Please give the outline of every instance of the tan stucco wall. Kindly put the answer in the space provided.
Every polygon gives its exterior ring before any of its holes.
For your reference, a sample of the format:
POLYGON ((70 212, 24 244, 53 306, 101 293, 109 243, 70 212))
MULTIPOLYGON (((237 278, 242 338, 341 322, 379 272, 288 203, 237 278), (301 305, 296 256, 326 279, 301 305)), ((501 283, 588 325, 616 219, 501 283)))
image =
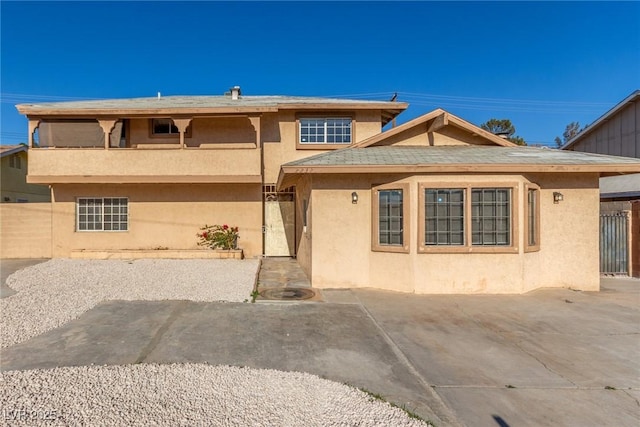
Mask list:
MULTIPOLYGON (((294 111, 282 111, 278 113, 268 113, 263 115, 261 125, 264 146, 265 176, 264 183, 276 183, 281 165, 285 163, 325 152, 326 150, 297 149, 296 144, 297 134, 296 115, 294 111)), ((357 111, 346 115, 353 115, 355 121, 354 134, 354 142, 362 141, 381 132, 381 118, 380 111, 357 111)), ((323 113, 309 113, 308 116, 324 117, 323 113)))
POLYGON ((386 177, 314 176, 312 195, 313 226, 311 243, 313 254, 311 276, 313 286, 323 288, 370 287, 417 293, 520 293, 541 287, 568 287, 585 290, 597 290, 599 285, 598 250, 598 178, 596 174, 548 175, 535 176, 507 175, 430 176, 386 177), (517 183, 517 194, 513 200, 518 203, 516 253, 432 253, 418 254, 418 182, 500 183, 511 182, 517 183), (371 247, 371 186, 392 182, 410 183, 409 253, 372 252, 371 247), (541 249, 537 252, 524 252, 524 213, 522 208, 525 184, 530 180, 541 187, 541 249), (558 204, 553 203, 553 191, 564 193, 564 201, 558 204), (351 194, 355 190, 359 196, 358 204, 351 204, 351 194))
POLYGON ((415 126, 397 134, 387 138, 376 145, 417 146, 439 146, 462 145, 491 145, 491 142, 479 136, 473 136, 467 131, 451 126, 447 126, 434 132, 426 132, 430 124, 426 123, 421 126, 415 126))
POLYGON ((51 203, 22 203, 16 204, 0 204, 0 258, 51 258, 51 203))
POLYGON ((541 186, 541 251, 525 255, 524 275, 528 278, 524 282, 524 291, 540 287, 554 286, 595 291, 599 290, 599 195, 597 174, 540 174, 527 177, 541 186), (560 191, 564 196, 564 201, 553 204, 553 191, 560 191))
POLYGON ((8 197, 10 202, 15 202, 19 199, 26 200, 29 202, 46 202, 50 201, 50 191, 48 185, 41 185, 27 184, 26 180, 28 165, 28 159, 26 151, 14 154, 20 157, 21 168, 10 167, 10 159, 11 155, 6 156, 1 159, 0 169, 1 173, 0 180, 0 203, 5 203, 5 198, 8 197))
POLYGON ((133 149, 34 149, 30 151, 31 160, 29 175, 36 177, 79 176, 112 176, 114 181, 126 176, 189 176, 260 175, 260 152, 257 148, 232 150, 220 149, 155 149, 151 150, 133 149))
POLYGON ((296 233, 297 251, 296 255, 298 262, 307 276, 312 278, 312 249, 311 245, 312 239, 312 210, 311 206, 313 202, 311 196, 312 176, 308 175, 299 180, 296 186, 296 233), (306 218, 306 227, 305 224, 305 214, 304 209, 306 200, 307 207, 306 218))
POLYGON ((262 254, 262 232, 261 191, 260 184, 244 184, 224 185, 220 184, 162 185, 54 185, 53 222, 53 257, 68 257, 72 250, 145 249, 164 247, 171 249, 198 249, 196 234, 202 225, 225 224, 239 227, 240 238, 238 244, 248 258, 256 257, 262 254), (76 232, 76 197, 129 197, 129 232, 76 232))

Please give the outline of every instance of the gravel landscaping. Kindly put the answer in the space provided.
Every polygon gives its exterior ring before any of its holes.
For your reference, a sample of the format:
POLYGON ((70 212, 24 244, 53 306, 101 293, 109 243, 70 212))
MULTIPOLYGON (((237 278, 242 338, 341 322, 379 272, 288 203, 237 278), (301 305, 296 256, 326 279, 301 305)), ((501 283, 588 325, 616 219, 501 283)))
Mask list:
POLYGON ((352 387, 326 380, 310 374, 201 364, 176 364, 170 365, 141 364, 124 366, 67 367, 50 370, 10 371, 0 373, 0 388, 5 421, 10 425, 93 425, 97 426, 144 425, 198 426, 203 425, 240 426, 422 426, 430 424, 409 417, 407 413, 352 387))
POLYGON ((55 259, 23 269, 8 277, 6 284, 18 293, 0 300, 0 348, 17 344, 73 320, 99 303, 106 300, 186 300, 210 302, 218 301, 241 302, 250 299, 259 265, 259 260, 172 260, 162 259, 129 261, 123 260, 83 260, 55 259))

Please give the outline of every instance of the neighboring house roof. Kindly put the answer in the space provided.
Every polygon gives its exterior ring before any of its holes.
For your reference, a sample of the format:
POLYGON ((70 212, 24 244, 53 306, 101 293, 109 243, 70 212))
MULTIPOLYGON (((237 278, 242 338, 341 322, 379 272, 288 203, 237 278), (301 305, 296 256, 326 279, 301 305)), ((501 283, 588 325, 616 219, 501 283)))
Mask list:
POLYGON ((479 136, 501 146, 517 146, 515 144, 468 122, 442 109, 437 109, 430 112, 401 125, 376 135, 353 145, 355 147, 369 147, 380 143, 387 139, 400 133, 419 126, 429 124, 429 131, 436 131, 447 125, 453 125, 469 132, 474 135, 479 136))
POLYGON ((640 198, 640 174, 633 174, 629 175, 605 177, 600 179, 600 195, 601 199, 614 198, 640 198))
POLYGON ((305 173, 496 173, 557 172, 590 172, 603 174, 640 173, 640 159, 529 147, 475 146, 388 146, 361 148, 346 148, 287 163, 282 166, 279 181, 279 185, 283 182, 285 175, 290 175, 295 181, 295 176, 305 173))
POLYGON ((29 148, 25 145, 4 145, 0 146, 0 157, 4 157, 21 152, 26 152, 29 148))
POLYGON ((237 100, 229 96, 162 96, 160 97, 98 100, 31 104, 20 104, 16 106, 19 112, 28 116, 55 115, 75 116, 120 114, 121 115, 142 115, 224 113, 274 112, 285 109, 308 110, 345 109, 380 109, 383 114, 383 120, 385 124, 407 108, 408 103, 396 102, 310 97, 278 96, 240 96, 237 100))
POLYGON ((640 90, 636 90, 608 111, 594 122, 589 125, 575 136, 564 144, 561 148, 563 150, 567 150, 580 141, 587 135, 597 129, 601 123, 605 122, 630 103, 637 102, 640 97, 640 90))

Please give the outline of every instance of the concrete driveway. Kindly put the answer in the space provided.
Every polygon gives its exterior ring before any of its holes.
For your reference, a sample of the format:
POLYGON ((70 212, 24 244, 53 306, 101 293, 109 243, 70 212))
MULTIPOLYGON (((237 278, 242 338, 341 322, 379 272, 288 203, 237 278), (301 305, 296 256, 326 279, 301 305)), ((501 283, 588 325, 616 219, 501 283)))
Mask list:
POLYGON ((604 280, 602 293, 575 292, 570 290, 540 290, 523 296, 420 296, 371 290, 323 290, 324 303, 203 303, 183 301, 113 301, 102 303, 72 322, 23 343, 2 350, 1 366, 3 370, 98 364, 123 364, 153 362, 203 362, 307 372, 365 388, 440 425, 495 426, 596 425, 636 426, 640 425, 640 280, 604 280))

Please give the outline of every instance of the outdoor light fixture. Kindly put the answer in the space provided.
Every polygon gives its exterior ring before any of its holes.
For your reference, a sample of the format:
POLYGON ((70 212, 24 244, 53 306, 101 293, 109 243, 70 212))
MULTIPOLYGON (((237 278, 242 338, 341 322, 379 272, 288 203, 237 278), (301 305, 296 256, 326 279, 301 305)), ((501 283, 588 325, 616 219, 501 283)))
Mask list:
POLYGON ((563 201, 564 197, 562 193, 558 192, 554 192, 553 195, 554 204, 558 204, 559 202, 563 201))
POLYGON ((352 204, 357 204, 358 200, 358 195, 355 191, 351 193, 352 204))

